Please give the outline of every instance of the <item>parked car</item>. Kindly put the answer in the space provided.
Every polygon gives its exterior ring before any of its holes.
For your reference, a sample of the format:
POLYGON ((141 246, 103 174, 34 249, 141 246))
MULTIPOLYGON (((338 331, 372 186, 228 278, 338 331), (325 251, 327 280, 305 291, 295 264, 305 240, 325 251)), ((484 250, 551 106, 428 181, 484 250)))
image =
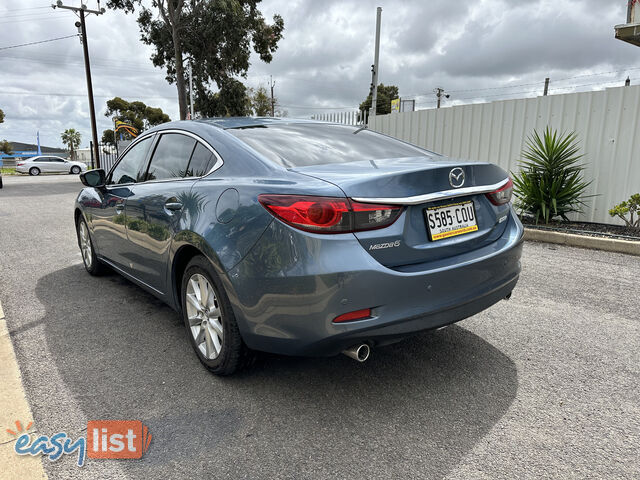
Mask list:
POLYGON ((85 187, 77 197, 74 220, 86 271, 97 276, 108 266, 162 300, 181 314, 191 343, 201 362, 215 374, 232 374, 255 350, 291 355, 326 356, 342 352, 360 361, 366 360, 372 348, 392 343, 421 331, 438 328, 469 317, 510 296, 519 277, 523 229, 511 206, 512 183, 506 172, 491 163, 461 163, 364 128, 318 122, 275 119, 231 118, 168 123, 145 132, 125 151, 110 172, 95 169, 80 175, 85 187))
POLYGON ((82 162, 66 160, 58 156, 42 155, 32 157, 25 160, 20 160, 16 162, 16 172, 21 173, 28 173, 29 175, 36 176, 42 173, 60 173, 79 174, 87 170, 86 165, 82 162))

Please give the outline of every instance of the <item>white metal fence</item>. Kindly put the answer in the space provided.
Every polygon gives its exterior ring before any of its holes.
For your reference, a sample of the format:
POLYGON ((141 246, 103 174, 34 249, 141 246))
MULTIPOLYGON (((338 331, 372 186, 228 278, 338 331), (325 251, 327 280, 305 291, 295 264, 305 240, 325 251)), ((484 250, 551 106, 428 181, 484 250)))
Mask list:
POLYGON ((315 120, 344 124, 349 125, 363 125, 368 118, 368 114, 358 111, 353 111, 349 112, 341 112, 321 113, 313 115, 311 118, 315 120))
POLYGON ((500 101, 484 104, 474 104, 371 117, 368 124, 371 129, 393 136, 454 158, 493 162, 508 171, 516 171, 526 139, 536 129, 541 132, 547 126, 566 132, 576 131, 584 154, 582 161, 586 164, 585 178, 593 181, 587 193, 599 195, 588 200, 584 214, 572 219, 606 223, 620 223, 609 216, 608 211, 613 205, 627 199, 631 194, 640 192, 640 85, 589 92, 500 101))

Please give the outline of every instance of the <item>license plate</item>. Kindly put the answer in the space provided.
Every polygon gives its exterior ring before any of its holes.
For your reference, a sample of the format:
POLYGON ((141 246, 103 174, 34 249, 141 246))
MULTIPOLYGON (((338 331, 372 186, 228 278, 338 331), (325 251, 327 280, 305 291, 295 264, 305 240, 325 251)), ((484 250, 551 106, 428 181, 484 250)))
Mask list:
POLYGON ((459 235, 473 232, 478 230, 477 221, 475 213, 474 205, 472 201, 467 201, 454 204, 436 207, 431 207, 424 210, 429 233, 429 237, 431 241, 439 240, 459 235))

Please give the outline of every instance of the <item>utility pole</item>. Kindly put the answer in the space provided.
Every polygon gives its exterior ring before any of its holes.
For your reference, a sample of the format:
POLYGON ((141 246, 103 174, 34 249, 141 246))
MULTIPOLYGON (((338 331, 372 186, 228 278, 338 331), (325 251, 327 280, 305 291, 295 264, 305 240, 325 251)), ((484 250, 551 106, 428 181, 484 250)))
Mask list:
POLYGON ((274 89, 275 83, 273 80, 272 76, 270 74, 270 81, 271 101, 271 117, 275 117, 275 108, 274 89))
POLYGON ((91 10, 87 8, 86 4, 82 3, 80 7, 65 6, 61 0, 57 0, 56 4, 52 4, 53 9, 58 8, 71 10, 79 16, 81 22, 76 22, 76 26, 81 30, 81 40, 83 47, 85 70, 87 85, 92 135, 92 141, 93 155, 95 156, 97 168, 100 168, 99 147, 98 142, 96 120, 93 91, 90 66, 86 29, 85 14, 91 14, 100 15, 105 13, 105 8, 100 8, 98 0, 98 6, 99 10, 91 10))
POLYGON ((194 114, 193 93, 193 85, 192 68, 192 64, 190 59, 189 61, 188 68, 189 82, 189 86, 190 108, 190 120, 194 120, 194 114))
POLYGON ((381 18, 382 8, 377 6, 376 28, 375 47, 374 59, 374 63, 372 67, 372 103, 370 111, 370 115, 376 115, 377 105, 377 91, 378 79, 379 57, 380 36, 381 22, 381 18))
POLYGON ((449 98, 451 96, 448 94, 446 94, 444 89, 440 87, 436 87, 434 90, 435 95, 436 93, 437 101, 437 109, 441 108, 441 99, 444 95, 445 98, 449 98))
POLYGON ((548 76, 546 79, 545 77, 545 84, 544 89, 543 96, 547 96, 548 95, 548 91, 550 79, 548 76))

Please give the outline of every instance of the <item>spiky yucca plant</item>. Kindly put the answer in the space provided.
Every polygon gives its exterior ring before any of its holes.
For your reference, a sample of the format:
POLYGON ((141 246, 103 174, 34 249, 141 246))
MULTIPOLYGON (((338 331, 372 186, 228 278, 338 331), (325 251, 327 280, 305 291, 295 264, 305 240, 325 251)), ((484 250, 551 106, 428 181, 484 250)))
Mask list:
POLYGON ((524 212, 534 215, 537 223, 541 220, 546 224, 554 217, 559 216, 568 221, 567 214, 582 211, 581 207, 586 205, 582 199, 589 198, 583 194, 591 182, 585 182, 583 176, 584 166, 578 162, 583 155, 578 154, 579 147, 576 133, 559 134, 547 126, 541 138, 536 130, 528 139, 526 146, 522 153, 523 160, 520 164, 521 172, 512 175, 517 206, 524 212))

